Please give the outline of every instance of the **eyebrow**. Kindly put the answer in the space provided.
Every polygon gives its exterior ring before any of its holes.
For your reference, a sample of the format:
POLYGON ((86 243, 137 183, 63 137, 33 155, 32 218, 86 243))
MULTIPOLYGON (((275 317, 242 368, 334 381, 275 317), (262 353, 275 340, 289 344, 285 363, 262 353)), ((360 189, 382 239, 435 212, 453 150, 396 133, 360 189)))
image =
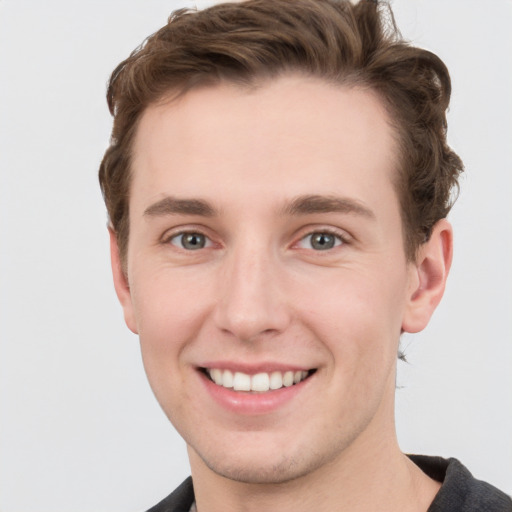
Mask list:
POLYGON ((204 217, 212 217, 217 215, 217 211, 206 201, 199 199, 180 199, 175 197, 167 196, 146 208, 144 212, 144 216, 150 216, 154 217, 158 216, 175 215, 196 215, 204 217))
MULTIPOLYGON (((293 216, 308 215, 322 213, 335 213, 354 214, 373 219, 375 218, 375 214, 369 209, 358 202, 352 199, 335 196, 313 195, 303 195, 294 199, 282 209, 282 214, 293 216)), ((162 199, 154 203, 144 210, 144 215, 154 217, 170 215, 195 215, 205 217, 213 217, 218 215, 218 211, 207 201, 200 199, 182 199, 170 196, 167 196, 162 199)))
POLYGON ((352 199, 335 196, 313 195, 304 195, 296 198, 289 204, 284 209, 283 213, 294 216, 297 215, 304 215, 320 213, 334 213, 355 214, 372 219, 376 218, 374 212, 360 203, 352 199))

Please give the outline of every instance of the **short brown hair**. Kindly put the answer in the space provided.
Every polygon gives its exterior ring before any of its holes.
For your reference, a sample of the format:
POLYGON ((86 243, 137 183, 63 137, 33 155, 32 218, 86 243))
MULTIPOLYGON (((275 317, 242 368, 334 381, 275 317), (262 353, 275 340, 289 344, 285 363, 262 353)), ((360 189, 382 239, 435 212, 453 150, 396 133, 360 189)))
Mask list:
POLYGON ((453 200, 453 191, 458 189, 458 177, 463 168, 461 160, 448 146, 446 140, 446 114, 451 92, 451 83, 447 68, 435 54, 412 46, 402 39, 396 27, 390 6, 373 1, 363 0, 354 6, 349 0, 249 0, 243 2, 219 4, 198 12, 186 9, 173 12, 166 25, 150 37, 113 71, 109 82, 107 101, 114 120, 111 141, 100 166, 99 178, 111 225, 117 236, 122 260, 125 264, 129 231, 129 197, 131 177, 130 163, 134 137, 139 119, 148 106, 173 94, 180 95, 199 85, 212 85, 225 81, 242 85, 255 85, 257 81, 276 77, 287 72, 299 72, 337 84, 365 87, 377 93, 383 102, 396 131, 400 156, 395 185, 400 201, 406 256, 413 261, 418 247, 429 238, 434 224, 449 213, 453 200))

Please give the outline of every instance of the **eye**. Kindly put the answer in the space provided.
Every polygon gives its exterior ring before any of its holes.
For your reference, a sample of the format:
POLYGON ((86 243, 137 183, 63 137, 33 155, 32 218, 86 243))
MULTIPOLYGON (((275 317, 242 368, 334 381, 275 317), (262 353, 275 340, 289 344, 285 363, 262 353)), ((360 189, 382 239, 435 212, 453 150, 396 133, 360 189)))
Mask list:
POLYGON ((316 251, 323 251, 328 250, 341 245, 344 243, 344 240, 339 236, 329 232, 314 232, 309 234, 303 238, 299 242, 299 247, 306 249, 312 249, 316 251))
POLYGON ((196 232, 187 232, 185 233, 180 233, 170 238, 169 241, 172 245, 179 247, 186 250, 198 250, 207 247, 211 246, 212 242, 204 234, 196 232))

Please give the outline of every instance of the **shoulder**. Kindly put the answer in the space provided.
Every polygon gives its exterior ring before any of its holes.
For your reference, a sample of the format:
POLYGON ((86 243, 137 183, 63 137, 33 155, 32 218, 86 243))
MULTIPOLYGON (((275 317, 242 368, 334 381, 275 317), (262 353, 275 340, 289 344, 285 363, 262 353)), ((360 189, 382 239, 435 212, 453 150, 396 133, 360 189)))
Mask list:
POLYGON ((442 486, 427 512, 483 512, 512 512, 512 499, 497 488, 485 482, 475 479, 468 469, 456 459, 445 459, 438 457, 411 455, 411 460, 433 479, 442 482, 442 486))
POLYGON ((169 495, 156 505, 150 508, 147 512, 189 512, 194 500, 194 494, 191 476, 189 477, 169 495))

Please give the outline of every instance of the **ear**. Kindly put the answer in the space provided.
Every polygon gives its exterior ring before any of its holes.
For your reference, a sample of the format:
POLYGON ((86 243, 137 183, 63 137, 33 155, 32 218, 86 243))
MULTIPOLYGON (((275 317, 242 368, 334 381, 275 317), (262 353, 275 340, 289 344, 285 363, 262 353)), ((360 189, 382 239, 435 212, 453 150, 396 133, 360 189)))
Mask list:
POLYGON ((123 309, 125 322, 129 329, 136 334, 138 333, 133 307, 131 293, 127 277, 122 267, 117 238, 113 230, 109 227, 110 246, 111 256, 111 264, 112 268, 114 285, 117 296, 123 309))
POLYGON ((444 293, 447 278, 451 265, 453 250, 453 234, 451 225, 446 219, 442 219, 434 225, 430 239, 419 248, 416 260, 411 269, 411 283, 408 301, 402 324, 403 332, 415 333, 425 329, 435 309, 439 303, 444 293))

